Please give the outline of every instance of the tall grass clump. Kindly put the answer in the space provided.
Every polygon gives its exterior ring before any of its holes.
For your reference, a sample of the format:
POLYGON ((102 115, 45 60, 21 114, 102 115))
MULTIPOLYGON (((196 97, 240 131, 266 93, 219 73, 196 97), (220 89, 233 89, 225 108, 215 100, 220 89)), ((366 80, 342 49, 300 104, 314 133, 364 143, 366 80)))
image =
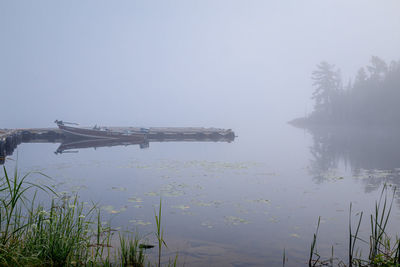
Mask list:
POLYGON ((145 257, 144 252, 145 246, 141 244, 139 244, 140 239, 136 236, 129 239, 128 239, 122 235, 119 236, 120 242, 120 259, 122 266, 130 266, 141 267, 145 266, 145 257))
POLYGON ((374 213, 370 215, 370 226, 371 232, 368 238, 363 238, 359 236, 359 231, 364 212, 361 212, 355 231, 353 233, 351 219, 352 204, 350 204, 349 219, 349 226, 348 259, 347 264, 342 260, 333 257, 333 252, 330 259, 326 260, 321 260, 319 255, 315 252, 316 248, 315 248, 320 218, 318 221, 317 231, 314 235, 310 250, 309 262, 309 266, 324 266, 328 265, 333 266, 333 262, 336 262, 338 266, 365 266, 400 267, 400 240, 398 236, 392 237, 387 233, 387 228, 392 209, 393 203, 395 197, 396 187, 392 191, 392 195, 390 201, 388 198, 389 187, 385 184, 382 189, 379 199, 375 204, 374 213), (368 258, 362 256, 360 249, 355 250, 357 241, 366 244, 369 248, 368 258), (317 259, 313 259, 315 255, 317 259))
POLYGON ((388 199, 387 189, 387 185, 384 185, 379 200, 375 204, 375 212, 370 217, 371 233, 369 241, 370 246, 369 257, 369 261, 375 265, 382 266, 400 266, 400 239, 396 236, 394 243, 392 238, 388 235, 386 230, 391 213, 394 199, 395 197, 396 187, 393 191, 393 194, 390 201, 388 199))
POLYGON ((62 266, 66 265, 87 263, 90 258, 88 247, 91 239, 90 227, 91 221, 86 218, 91 212, 90 210, 85 216, 83 204, 78 203, 77 196, 72 200, 63 200, 56 201, 57 194, 49 187, 28 182, 27 177, 31 174, 29 173, 21 177, 16 169, 12 178, 8 173, 5 167, 3 167, 4 176, 0 180, 0 265, 5 266, 41 265, 62 266), (51 194, 53 200, 47 210, 44 206, 35 204, 36 194, 39 190, 51 194), (35 191, 31 199, 26 198, 26 193, 33 188, 35 191))
POLYGON ((62 206, 57 205, 53 202, 49 211, 47 211, 42 207, 36 210, 36 214, 30 217, 29 227, 24 238, 23 253, 37 255, 43 262, 47 262, 53 265, 57 266, 69 264, 85 263, 89 261, 88 248, 90 244, 90 222, 85 220, 86 215, 83 214, 83 205, 78 203, 76 198, 72 201, 68 201, 62 206))
MULTIPOLYGON (((61 198, 49 187, 32 183, 27 180, 29 173, 21 177, 16 168, 12 177, 10 177, 5 167, 3 167, 4 176, 0 177, 0 266, 132 266, 136 267, 151 266, 150 262, 146 259, 145 250, 155 246, 141 243, 141 239, 137 235, 127 237, 119 232, 119 244, 115 244, 113 237, 114 232, 109 225, 102 224, 100 212, 95 205, 90 209, 78 201, 78 196, 71 198, 61 198), (48 206, 37 204, 35 200, 38 193, 48 193, 51 200, 48 206)), ((166 246, 161 225, 161 200, 159 211, 155 216, 157 227, 155 235, 158 241, 159 249, 158 266, 161 266, 161 246, 166 246)), ((176 266, 177 257, 173 262, 169 261, 168 266, 176 266)))

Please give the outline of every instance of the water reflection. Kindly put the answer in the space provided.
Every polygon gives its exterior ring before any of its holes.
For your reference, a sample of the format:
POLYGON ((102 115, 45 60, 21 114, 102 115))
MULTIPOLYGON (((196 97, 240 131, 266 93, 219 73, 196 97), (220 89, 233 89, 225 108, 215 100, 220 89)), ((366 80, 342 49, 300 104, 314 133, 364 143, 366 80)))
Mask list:
MULTIPOLYGON (((371 190, 382 182, 381 176, 388 176, 387 166, 375 164, 374 155, 359 155, 357 149, 365 149, 374 143, 368 138, 362 143, 360 135, 336 131, 313 131, 313 140, 290 127, 286 133, 280 128, 273 126, 267 139, 264 134, 255 135, 253 129, 241 134, 240 140, 231 145, 219 144, 173 143, 179 141, 233 141, 228 139, 191 139, 153 138, 147 142, 131 143, 114 141, 86 140, 77 141, 61 139, 47 145, 34 145, 26 144, 19 149, 20 154, 19 165, 25 171, 38 170, 54 178, 58 191, 73 195, 77 190, 82 201, 99 203, 105 220, 111 219, 113 227, 125 229, 137 229, 141 233, 151 232, 154 226, 154 209, 162 196, 169 248, 174 252, 176 248, 190 266, 203 266, 210 262, 218 262, 220 266, 247 266, 254 262, 253 266, 281 266, 281 256, 284 250, 290 261, 287 265, 298 266, 306 262, 310 241, 315 231, 315 223, 320 215, 324 224, 321 228, 326 238, 318 241, 322 252, 325 247, 330 252, 331 244, 339 244, 334 253, 343 259, 346 245, 341 243, 347 235, 348 213, 344 212, 351 201, 356 209, 366 211, 370 206, 369 198, 375 201, 377 194, 365 194, 362 189, 371 190), (345 164, 353 174, 338 183, 331 181, 349 173, 341 173, 345 164), (308 169, 316 180, 312 180, 305 166, 309 165, 310 158, 314 164, 308 169), (152 148, 137 154, 140 145, 152 148), (63 153, 79 151, 78 154, 54 154, 55 150, 63 153), (111 146, 115 148, 94 150, 93 148, 111 146), (367 172, 373 173, 375 178, 360 179, 371 174, 367 172), (316 181, 325 184, 314 187, 316 181), (308 147, 314 154, 309 158, 308 147), (150 144, 167 141, 171 143, 150 144)), ((48 141, 30 140, 36 143, 48 141)))
POLYGON ((400 186, 400 145, 399 138, 400 130, 392 129, 388 130, 382 129, 330 128, 313 128, 308 130, 312 135, 313 139, 313 143, 309 150, 312 155, 309 171, 318 184, 332 178, 341 179, 342 177, 334 177, 334 170, 338 169, 342 163, 344 168, 350 171, 353 177, 362 179, 366 184, 365 189, 367 192, 375 190, 383 183, 388 183, 396 186, 400 186))
POLYGON ((142 148, 149 148, 149 142, 145 140, 137 141, 127 141, 115 139, 81 139, 75 140, 65 139, 60 145, 55 152, 55 154, 70 153, 79 152, 76 150, 87 148, 93 148, 95 149, 100 147, 123 146, 134 145, 138 145, 142 148))
POLYGON ((141 149, 150 148, 150 142, 233 142, 235 137, 234 135, 229 135, 225 136, 221 135, 191 135, 190 137, 186 136, 173 135, 167 136, 161 134, 138 140, 108 139, 95 139, 73 138, 66 138, 61 136, 43 136, 36 138, 22 138, 20 142, 12 146, 7 146, 7 149, 0 150, 0 165, 5 163, 6 156, 11 156, 19 143, 61 143, 55 152, 55 154, 70 153, 76 153, 81 149, 107 147, 119 146, 138 145, 141 149))

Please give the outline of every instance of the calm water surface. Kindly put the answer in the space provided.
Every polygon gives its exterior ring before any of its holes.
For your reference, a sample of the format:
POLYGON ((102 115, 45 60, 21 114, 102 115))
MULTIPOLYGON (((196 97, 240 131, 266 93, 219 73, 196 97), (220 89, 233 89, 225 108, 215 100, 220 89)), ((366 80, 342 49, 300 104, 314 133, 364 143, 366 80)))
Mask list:
MULTIPOLYGON (((179 263, 189 266, 282 266, 282 258, 284 249, 288 258, 287 266, 296 266, 307 263, 310 244, 320 215, 321 223, 317 244, 320 253, 328 258, 334 245, 335 255, 346 260, 349 203, 353 202, 353 218, 355 222, 360 211, 370 214, 385 182, 395 185, 399 183, 400 149, 395 138, 382 133, 359 134, 357 131, 333 134, 322 131, 310 134, 285 124, 279 124, 266 128, 252 128, 234 129, 238 136, 233 143, 170 142, 166 143, 151 143, 148 149, 140 149, 137 145, 100 148, 96 149, 82 149, 77 153, 54 154, 59 144, 21 144, 5 164, 12 169, 17 159, 19 169, 24 172, 35 170, 41 171, 54 179, 50 183, 57 185, 57 190, 71 193, 78 192, 82 201, 94 202, 102 207, 104 218, 115 228, 119 227, 123 230, 137 230, 152 242, 155 227, 154 212, 162 198, 163 224, 168 247, 165 251, 167 257, 174 257, 175 253, 179 252, 179 263)), ((397 198, 391 220, 392 232, 398 231, 397 222, 400 218, 397 198)), ((369 225, 366 219, 360 234, 368 238, 369 225)))

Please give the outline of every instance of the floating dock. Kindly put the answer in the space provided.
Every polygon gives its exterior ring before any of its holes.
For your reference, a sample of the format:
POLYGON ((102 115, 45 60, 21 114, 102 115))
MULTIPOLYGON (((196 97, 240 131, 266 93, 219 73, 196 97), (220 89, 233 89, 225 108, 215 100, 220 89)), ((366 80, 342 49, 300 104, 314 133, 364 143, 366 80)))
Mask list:
MULTIPOLYGON (((216 141, 231 142, 234 140, 235 136, 234 132, 230 129, 211 128, 191 127, 151 127, 146 133, 146 143, 151 142, 200 141, 216 141)), ((16 147, 21 143, 65 143, 69 141, 59 128, 33 128, 31 129, 0 129, 0 164, 3 164, 6 156, 11 155, 16 147)), ((139 131, 143 128, 133 127, 106 127, 112 131, 139 131)), ((142 145, 141 148, 148 147, 148 145, 142 145)), ((113 143, 118 144, 118 142, 113 143)))

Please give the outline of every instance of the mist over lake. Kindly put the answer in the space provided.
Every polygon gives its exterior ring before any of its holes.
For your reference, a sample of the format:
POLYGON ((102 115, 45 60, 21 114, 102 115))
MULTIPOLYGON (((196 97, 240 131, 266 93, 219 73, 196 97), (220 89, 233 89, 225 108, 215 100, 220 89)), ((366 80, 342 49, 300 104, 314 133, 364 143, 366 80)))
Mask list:
MULTIPOLYGON (((155 246, 155 215, 162 200, 164 238, 167 245, 162 252, 163 266, 178 253, 178 266, 282 266, 284 257, 285 266, 300 266, 309 264, 310 248, 319 221, 317 247, 322 259, 329 259, 333 245, 335 257, 348 263, 349 216, 355 230, 362 211, 364 216, 360 226, 360 238, 370 239, 370 217, 384 187, 389 201, 394 197, 386 233, 394 237, 399 234, 400 194, 393 189, 400 185, 399 99, 400 81, 400 20, 398 14, 400 4, 396 1, 306 1, 301 2, 233 1, 88 1, 84 2, 24 1, 0 3, 0 96, 2 112, 0 119, 0 154, 8 173, 18 167, 20 175, 39 171, 51 179, 38 175, 29 176, 30 181, 48 186, 66 197, 78 195, 82 203, 95 203, 107 223, 116 231, 138 232, 147 243, 155 246), (62 120, 68 126, 86 130, 85 135, 116 134, 119 139, 100 141, 92 136, 87 140, 67 137, 55 120, 62 120), (11 148, 4 146, 10 130, 31 135, 11 148)), ((145 250, 151 264, 157 265, 158 249, 145 250)), ((356 244, 368 258, 369 246, 360 242, 356 244)), ((47 202, 48 194, 38 195, 38 201, 47 202)))

